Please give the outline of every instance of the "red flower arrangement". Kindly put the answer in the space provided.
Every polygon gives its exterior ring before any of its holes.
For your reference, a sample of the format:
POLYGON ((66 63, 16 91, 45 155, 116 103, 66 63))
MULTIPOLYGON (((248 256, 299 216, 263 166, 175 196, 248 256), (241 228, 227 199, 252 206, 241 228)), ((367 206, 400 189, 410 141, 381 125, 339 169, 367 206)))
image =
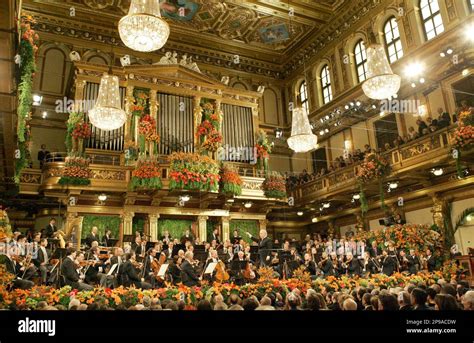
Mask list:
POLYGON ((459 149, 469 149, 474 146, 474 127, 469 125, 467 126, 461 126, 456 129, 454 133, 453 144, 453 146, 459 149))
POLYGON ((217 151, 219 147, 222 144, 223 138, 222 136, 218 131, 215 130, 211 131, 202 145, 202 149, 213 152, 217 151))
POLYGON ((78 123, 77 123, 72 133, 72 135, 74 139, 86 139, 90 137, 91 137, 91 128, 89 124, 85 122, 80 122, 78 123))
POLYGON ((64 185, 90 185, 90 179, 92 176, 92 172, 89 168, 89 159, 79 156, 68 156, 65 160, 65 167, 63 171, 63 174, 59 181, 59 184, 64 185))
POLYGON ((221 191, 225 194, 234 196, 238 196, 242 194, 242 188, 243 182, 239 174, 236 172, 224 167, 221 172, 221 191))
POLYGON ((170 161, 170 189, 182 189, 206 191, 216 191, 218 188, 220 176, 219 175, 219 168, 216 161, 206 156, 202 156, 196 153, 174 153, 169 157, 170 161))
POLYGON ((287 197, 286 190, 286 185, 284 177, 277 173, 273 173, 272 175, 268 175, 265 179, 262 186, 264 191, 265 196, 269 198, 274 198, 281 199, 287 197))
POLYGON ((156 120, 153 118, 148 114, 140 118, 138 130, 140 135, 143 135, 146 141, 149 141, 158 142, 160 138, 157 132, 156 131, 157 126, 156 124, 156 120))
POLYGON ((197 128, 198 137, 200 138, 204 136, 207 136, 214 128, 210 121, 208 120, 204 120, 197 128))
POLYGON ((38 52, 38 47, 39 35, 31 28, 31 24, 35 24, 36 23, 32 16, 23 16, 22 19, 20 27, 21 31, 21 39, 29 42, 29 44, 33 47, 33 51, 36 55, 37 50, 38 52))
POLYGON ((389 174, 391 169, 388 160, 383 156, 376 154, 369 154, 361 164, 358 170, 356 175, 357 179, 363 183, 366 183, 372 180, 377 178, 381 178, 389 174))
POLYGON ((137 188, 152 189, 162 189, 161 174, 161 169, 159 163, 154 159, 139 159, 137 163, 137 167, 132 173, 132 177, 130 187, 133 191, 137 188))
POLYGON ((221 113, 218 112, 214 104, 210 103, 206 103, 202 106, 203 112, 203 118, 202 122, 198 126, 196 132, 197 136, 201 143, 201 149, 205 151, 216 152, 219 148, 222 143, 223 138, 220 132, 221 113))

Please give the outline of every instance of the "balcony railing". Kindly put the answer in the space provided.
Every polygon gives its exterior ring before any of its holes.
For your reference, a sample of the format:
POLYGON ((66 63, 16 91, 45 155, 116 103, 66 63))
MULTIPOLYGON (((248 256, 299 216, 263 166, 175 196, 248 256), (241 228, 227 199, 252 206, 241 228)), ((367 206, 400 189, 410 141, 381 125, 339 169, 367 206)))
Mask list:
MULTIPOLYGON (((389 159, 392 169, 392 173, 399 173, 407 171, 414 167, 425 167, 439 163, 439 159, 444 159, 449 156, 451 137, 454 131, 455 127, 454 126, 440 130, 385 152, 384 155, 389 159)), ((358 163, 327 174, 298 186, 289 191, 290 195, 301 202, 305 202, 305 200, 312 200, 342 191, 356 188, 356 176, 361 163, 358 163)))

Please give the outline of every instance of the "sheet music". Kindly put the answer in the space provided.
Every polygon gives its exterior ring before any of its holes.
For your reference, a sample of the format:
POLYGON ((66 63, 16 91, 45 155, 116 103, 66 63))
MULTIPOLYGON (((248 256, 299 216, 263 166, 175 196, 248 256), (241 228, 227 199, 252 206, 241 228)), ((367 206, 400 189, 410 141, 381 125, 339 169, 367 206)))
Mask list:
POLYGON ((216 262, 211 262, 207 267, 205 273, 203 274, 212 274, 217 264, 216 262))
POLYGON ((112 266, 107 274, 107 276, 111 276, 117 268, 118 264, 116 264, 112 265, 112 266))
POLYGON ((157 276, 163 278, 164 278, 167 270, 169 266, 169 264, 162 264, 160 268, 157 276))

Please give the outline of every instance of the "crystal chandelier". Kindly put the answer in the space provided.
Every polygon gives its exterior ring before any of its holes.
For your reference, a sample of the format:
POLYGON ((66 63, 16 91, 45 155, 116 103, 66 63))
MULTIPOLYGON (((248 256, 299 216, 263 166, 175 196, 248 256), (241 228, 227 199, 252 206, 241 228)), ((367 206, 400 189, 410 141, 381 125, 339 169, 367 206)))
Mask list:
POLYGON ((142 52, 151 52, 159 49, 165 45, 168 39, 170 32, 169 24, 161 18, 160 5, 160 0, 132 0, 128 14, 119 21, 118 28, 120 36, 126 46, 134 50, 142 52))
POLYGON ((290 148, 297 153, 307 152, 317 147, 317 136, 314 134, 312 132, 308 117, 303 108, 299 107, 293 109, 292 122, 292 126, 291 137, 289 137, 287 141, 290 148))
POLYGON ((121 107, 121 100, 119 92, 119 80, 117 76, 112 75, 105 73, 101 79, 97 100, 93 109, 88 112, 88 115, 91 123, 96 127, 102 130, 109 131, 117 129, 123 126, 127 118, 125 111, 121 107))
POLYGON ((364 92, 369 98, 379 100, 389 99, 395 94, 397 93, 400 88, 401 80, 400 76, 393 73, 385 53, 384 47, 379 44, 375 44, 368 47, 367 52, 367 80, 363 83, 362 88, 364 92))

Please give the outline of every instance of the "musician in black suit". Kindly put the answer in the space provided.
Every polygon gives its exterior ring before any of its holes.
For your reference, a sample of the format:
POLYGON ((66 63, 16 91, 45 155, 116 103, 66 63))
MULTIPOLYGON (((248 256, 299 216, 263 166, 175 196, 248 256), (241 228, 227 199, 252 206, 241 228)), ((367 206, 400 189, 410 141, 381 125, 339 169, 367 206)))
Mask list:
POLYGON ((411 274, 417 274, 421 269, 421 263, 419 257, 415 254, 415 250, 414 249, 410 249, 410 253, 407 257, 406 255, 408 271, 411 274))
POLYGON ((429 272, 433 272, 436 268, 436 258, 432 253, 430 249, 427 249, 426 252, 426 261, 427 267, 429 272))
POLYGON ((15 260, 18 256, 18 247, 9 247, 6 254, 0 254, 0 260, 5 266, 7 272, 15 276, 15 278, 13 281, 13 287, 21 289, 29 289, 35 285, 32 281, 21 278, 24 273, 24 270, 22 270, 22 266, 15 260))
POLYGON ((107 275, 104 273, 105 269, 104 263, 100 260, 99 255, 100 252, 98 247, 94 247, 90 249, 90 254, 91 265, 87 269, 85 276, 85 282, 89 284, 100 284, 100 286, 105 286, 106 284, 107 275))
POLYGON ((331 260, 326 252, 323 252, 322 255, 322 259, 319 263, 320 268, 325 277, 330 276, 335 274, 333 264, 331 260))
POLYGON ((369 249, 370 256, 373 258, 376 258, 381 255, 381 248, 380 250, 377 246, 377 242, 376 241, 372 241, 371 246, 369 249))
POLYGON ((195 286, 199 284, 199 278, 194 269, 191 263, 192 263, 194 255, 191 251, 187 251, 185 254, 185 259, 181 265, 181 279, 184 285, 190 287, 195 286))
POLYGON ((308 253, 307 252, 304 256, 304 265, 306 270, 312 277, 316 276, 317 272, 317 268, 316 263, 312 260, 312 256, 308 253))
POLYGON ((61 267, 61 275, 63 276, 65 284, 70 286, 74 289, 83 290, 92 290, 93 287, 83 282, 83 278, 79 276, 77 270, 77 266, 75 262, 77 251, 73 248, 69 248, 67 251, 67 256, 63 261, 61 267))
POLYGON ((118 287, 119 285, 123 285, 123 269, 125 261, 124 257, 124 253, 122 248, 116 248, 115 251, 114 256, 111 257, 110 260, 105 262, 107 275, 106 279, 106 283, 108 287, 118 287), (110 273, 111 268, 115 269, 110 273))
POLYGON ((388 276, 391 276, 397 269, 397 263, 395 259, 391 256, 390 256, 386 250, 383 250, 382 255, 382 273, 388 276))
POLYGON ((48 225, 46 227, 43 232, 45 238, 53 238, 53 237, 57 230, 56 224, 56 220, 55 218, 51 218, 48 225))
POLYGON ((109 247, 111 246, 111 242, 110 241, 112 238, 112 233, 110 229, 106 229, 105 235, 103 236, 102 241, 105 247, 109 247))
POLYGON ((128 287, 133 284, 135 287, 143 289, 148 289, 152 288, 152 285, 144 281, 144 278, 140 278, 134 265, 136 262, 135 253, 130 253, 125 255, 126 261, 123 267, 123 271, 124 285, 128 287))
POLYGON ((363 269, 364 273, 375 274, 380 272, 380 264, 378 263, 376 258, 370 256, 370 252, 366 251, 364 253, 364 265, 363 269))
POLYGON ((94 241, 99 242, 98 229, 95 225, 94 227, 92 227, 91 233, 88 235, 85 241, 86 244, 90 247, 92 247, 92 244, 94 241))
POLYGON ((47 249, 46 248, 48 244, 48 240, 46 238, 42 238, 39 243, 37 250, 36 258, 34 259, 33 260, 34 265, 38 268, 41 276, 41 280, 43 284, 46 284, 47 280, 47 273, 51 270, 51 266, 49 264, 50 255, 47 249))
POLYGON ((271 251, 273 244, 270 238, 269 238, 266 230, 262 229, 259 233, 260 239, 258 239, 254 237, 249 233, 247 233, 252 240, 257 243, 258 243, 259 250, 258 251, 260 259, 260 266, 265 266, 269 265, 270 261, 271 251))
POLYGON ((346 263, 345 261, 346 269, 346 273, 351 276, 360 275, 361 273, 361 264, 359 260, 360 259, 354 258, 352 253, 348 252, 346 255, 346 263))
POLYGON ((211 236, 211 241, 214 241, 215 240, 218 246, 220 243, 220 238, 219 229, 217 228, 215 228, 212 233, 211 236))
POLYGON ((185 234, 181 237, 181 241, 180 239, 181 244, 186 244, 189 240, 189 242, 194 243, 194 237, 188 228, 185 232, 185 234))
POLYGON ((239 244, 241 239, 243 238, 239 236, 238 230, 234 230, 233 234, 232 241, 231 241, 233 245, 239 244))

